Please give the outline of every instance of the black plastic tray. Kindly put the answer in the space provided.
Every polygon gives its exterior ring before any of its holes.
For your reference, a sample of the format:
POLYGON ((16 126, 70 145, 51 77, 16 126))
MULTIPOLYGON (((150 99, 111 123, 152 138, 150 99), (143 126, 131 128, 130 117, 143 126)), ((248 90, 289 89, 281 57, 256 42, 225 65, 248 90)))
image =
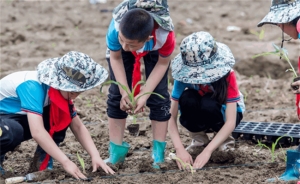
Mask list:
POLYGON ((260 140, 265 138, 269 141, 275 142, 278 137, 284 136, 286 136, 279 141, 281 143, 285 143, 289 142, 293 144, 298 145, 299 144, 300 134, 300 124, 279 123, 267 122, 241 122, 232 133, 232 136, 236 139, 243 135, 243 138, 248 139, 253 139, 253 136, 255 136, 255 139, 260 139, 260 140), (293 139, 290 138, 292 137, 293 139))

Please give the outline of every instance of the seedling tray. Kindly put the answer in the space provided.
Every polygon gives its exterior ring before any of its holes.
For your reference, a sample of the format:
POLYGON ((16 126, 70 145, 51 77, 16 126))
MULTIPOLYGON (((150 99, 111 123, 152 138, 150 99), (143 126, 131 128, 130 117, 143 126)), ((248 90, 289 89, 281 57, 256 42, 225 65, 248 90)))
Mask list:
POLYGON ((265 122, 241 122, 235 129, 232 134, 232 136, 236 139, 240 137, 241 136, 247 140, 251 140, 254 136, 255 140, 258 140, 267 139, 267 141, 272 142, 277 141, 275 140, 279 137, 284 136, 279 142, 280 143, 290 143, 296 145, 300 144, 299 143, 300 137, 300 124, 296 124, 265 122), (290 138, 292 137, 293 139, 290 138))

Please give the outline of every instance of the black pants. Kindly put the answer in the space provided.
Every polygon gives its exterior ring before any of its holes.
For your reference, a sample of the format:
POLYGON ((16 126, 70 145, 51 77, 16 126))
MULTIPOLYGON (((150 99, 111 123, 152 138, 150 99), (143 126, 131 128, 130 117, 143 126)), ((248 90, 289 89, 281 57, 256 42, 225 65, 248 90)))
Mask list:
MULTIPOLYGON (((28 140, 32 138, 28 122, 27 115, 9 114, 4 114, 6 115, 1 114, 0 117, 0 126, 2 130, 2 136, 0 136, 0 154, 2 157, 9 151, 13 151, 17 146, 21 144, 21 142, 28 140)), ((47 131, 49 131, 50 127, 49 120, 49 114, 50 106, 48 106, 44 108, 43 113, 43 118, 44 126, 47 131)), ((66 133, 67 128, 59 132, 54 133, 53 138, 57 145, 64 140, 66 133)))
MULTIPOLYGON (((181 113, 180 120, 181 125, 191 132, 211 131, 218 132, 223 126, 225 122, 221 110, 222 105, 214 99, 211 98, 212 93, 209 93, 202 96, 196 90, 192 89, 187 89, 182 94, 179 99, 179 104, 181 113)), ((237 127, 243 117, 242 112, 237 112, 236 123, 237 127)))
MULTIPOLYGON (((170 106, 170 96, 168 90, 168 69, 159 83, 153 91, 157 93, 164 97, 164 100, 156 95, 151 95, 147 100, 146 104, 150 109, 150 120, 161 121, 168 121, 171 116, 169 112, 170 106)), ((120 101, 122 97, 119 90, 118 86, 112 83, 109 89, 109 93, 107 103, 108 107, 107 108, 107 113, 110 118, 121 119, 125 119, 128 114, 120 109, 120 101)), ((128 85, 131 90, 133 68, 135 60, 134 55, 130 52, 126 52, 122 50, 122 57, 126 74, 128 85)), ((150 51, 145 57, 144 55, 144 61, 146 78, 147 80, 149 76, 156 64, 159 56, 158 51, 150 51)), ((110 80, 116 80, 113 72, 111 66, 109 58, 107 60, 109 65, 110 75, 110 80)))

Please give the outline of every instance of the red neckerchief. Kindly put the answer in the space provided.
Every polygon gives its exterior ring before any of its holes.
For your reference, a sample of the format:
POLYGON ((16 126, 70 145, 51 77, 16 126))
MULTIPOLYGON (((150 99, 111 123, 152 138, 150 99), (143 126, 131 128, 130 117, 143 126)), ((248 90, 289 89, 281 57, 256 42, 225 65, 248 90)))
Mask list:
MULTIPOLYGON (((300 106, 299 108, 300 102, 300 94, 296 94, 296 102, 297 112, 298 118, 300 121, 300 106)), ((300 57, 299 55, 298 64, 298 72, 300 75, 300 57)))
MULTIPOLYGON (((69 103, 72 104, 72 101, 68 102, 61 94, 60 91, 50 87, 48 94, 50 101, 50 121, 49 119, 50 127, 49 133, 52 138, 54 133, 63 130, 69 126, 72 120, 71 115, 69 109, 69 103)), ((41 164, 39 170, 45 170, 47 167, 50 157, 47 153, 45 158, 41 164)))
MULTIPOLYGON (((141 71, 140 67, 141 67, 140 59, 146 55, 147 53, 148 55, 148 51, 143 51, 145 52, 139 53, 139 54, 134 51, 132 53, 135 57, 135 61, 134 66, 132 78, 132 90, 136 84, 141 80, 141 71)), ((155 42, 156 40, 155 36, 155 31, 158 27, 158 26, 155 22, 154 28, 152 32, 152 34, 154 42, 153 46, 155 46, 155 42)), ((140 85, 138 85, 135 90, 134 95, 135 97, 140 91, 140 85)))
MULTIPOLYGON (((137 54, 136 52, 132 52, 135 57, 135 61, 134 66, 132 78, 132 90, 136 84, 141 80, 141 68, 140 70, 141 64, 140 59, 145 56, 145 55, 149 53, 147 52, 144 51, 144 52, 137 54)), ((138 85, 135 90, 134 92, 134 96, 137 96, 135 95, 139 94, 140 90, 140 85, 138 85)))
POLYGON ((198 93, 202 96, 203 96, 207 93, 213 92, 210 87, 210 86, 206 84, 207 85, 199 84, 199 89, 198 93))

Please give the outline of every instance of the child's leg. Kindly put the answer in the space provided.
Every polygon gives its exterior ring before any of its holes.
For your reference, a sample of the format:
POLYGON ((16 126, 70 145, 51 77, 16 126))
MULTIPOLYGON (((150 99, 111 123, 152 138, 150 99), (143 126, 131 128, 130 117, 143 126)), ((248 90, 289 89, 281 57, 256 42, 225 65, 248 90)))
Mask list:
POLYGON ((186 89, 182 94, 179 99, 179 105, 181 113, 180 119, 180 123, 189 131, 189 135, 192 139, 191 145, 186 148, 187 151, 191 148, 208 144, 209 140, 207 134, 206 135, 205 131, 207 128, 206 124, 201 121, 201 118, 199 114, 201 110, 201 97, 197 90, 191 89, 186 89))
MULTIPOLYGON (((120 93, 119 88, 117 85, 113 84, 112 83, 109 89, 109 93, 107 103, 107 111, 109 127, 109 133, 110 141, 114 142, 115 144, 122 145, 124 134, 125 125, 126 123, 127 113, 121 110, 120 107, 120 102, 122 97, 120 93)), ((122 57, 128 85, 131 89, 132 76, 134 61, 135 63, 135 58, 133 54, 130 52, 126 52, 122 50, 122 57)), ((114 80, 116 81, 113 71, 111 67, 110 60, 108 57, 107 59, 109 66, 110 76, 110 80, 114 80)))
POLYGON ((24 131, 22 125, 18 122, 25 119, 26 121, 27 117, 26 115, 0 115, 0 126, 2 133, 0 137, 0 175, 6 174, 5 173, 5 171, 2 166, 5 158, 5 154, 9 151, 13 151, 17 146, 21 144, 22 141, 24 141, 24 131))
MULTIPOLYGON (((129 149, 129 145, 125 142, 123 142, 124 133, 127 115, 128 114, 120 109, 120 102, 122 97, 119 90, 118 86, 114 84, 110 85, 107 103, 107 111, 109 127, 109 139, 110 137, 109 153, 110 157, 104 161, 114 164, 124 161, 126 155, 129 149)), ((129 86, 131 91, 132 76, 133 68, 135 58, 131 52, 126 52, 122 50, 122 57, 127 80, 129 86)), ((107 59, 109 66, 110 75, 110 79, 116 81, 113 71, 111 67, 110 60, 108 57, 107 59)))
MULTIPOLYGON (((192 132, 191 137, 198 142, 200 142, 202 145, 208 143, 207 136, 203 138, 204 131, 208 130, 212 130, 217 132, 221 129, 225 122, 224 121, 223 115, 221 111, 221 105, 215 100, 211 98, 211 94, 207 94, 201 97, 196 90, 188 89, 182 94, 179 100, 179 105, 181 110, 180 123, 191 132, 192 132)), ((226 150, 234 148, 234 140, 230 135, 219 148, 219 150, 226 150)), ((237 113, 236 126, 239 124, 243 116, 242 113, 237 113)), ((190 147, 199 145, 201 144, 195 144, 193 140, 190 147)))
MULTIPOLYGON (((153 138, 153 149, 152 156, 154 160, 154 167, 158 163, 164 162, 164 153, 166 145, 165 141, 167 132, 168 122, 171 116, 169 112, 170 106, 170 96, 168 92, 168 71, 166 71, 162 79, 154 90, 154 92, 158 93, 164 97, 164 100, 156 95, 151 95, 147 101, 146 105, 150 108, 150 114, 149 116, 152 124, 153 138)), ((156 64, 158 60, 158 51, 150 51, 144 58, 146 78, 148 78, 156 64)))

